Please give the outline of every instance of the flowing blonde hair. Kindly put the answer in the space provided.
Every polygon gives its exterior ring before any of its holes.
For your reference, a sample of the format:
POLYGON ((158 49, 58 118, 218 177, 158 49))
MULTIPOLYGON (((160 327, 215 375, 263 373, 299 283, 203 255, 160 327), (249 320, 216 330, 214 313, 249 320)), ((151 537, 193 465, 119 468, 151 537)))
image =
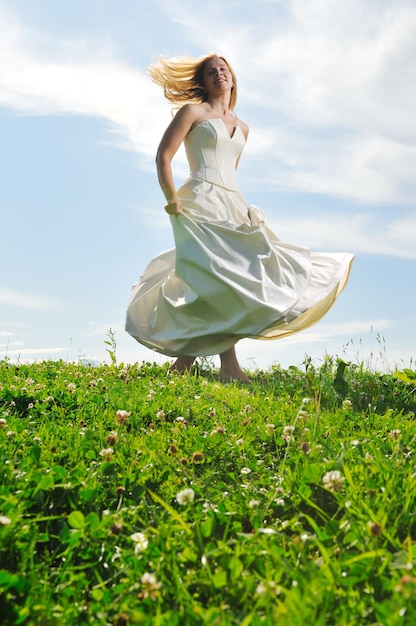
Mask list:
POLYGON ((201 103, 207 100, 207 95, 204 88, 203 79, 203 74, 206 62, 210 59, 215 58, 221 58, 227 66, 232 76, 233 82, 229 107, 230 111, 235 108, 237 99, 237 83, 235 74, 228 62, 224 57, 213 53, 199 58, 188 57, 184 56, 167 59, 159 58, 159 61, 148 68, 148 72, 153 81, 163 88, 165 98, 170 102, 176 105, 188 103, 201 103))

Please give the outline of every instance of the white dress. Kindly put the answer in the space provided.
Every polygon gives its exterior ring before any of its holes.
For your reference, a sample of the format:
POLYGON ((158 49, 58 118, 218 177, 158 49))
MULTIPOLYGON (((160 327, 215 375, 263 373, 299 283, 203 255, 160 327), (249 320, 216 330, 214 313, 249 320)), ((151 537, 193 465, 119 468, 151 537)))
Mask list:
POLYGON ((354 255, 346 253, 312 253, 306 248, 282 242, 262 219, 261 211, 248 205, 236 185, 235 164, 244 147, 245 139, 238 124, 232 137, 220 118, 201 121, 189 132, 184 142, 191 175, 177 193, 184 206, 184 212, 170 217, 176 248, 161 253, 150 262, 139 282, 133 286, 127 312, 126 331, 142 344, 165 355, 208 356, 226 351, 242 338, 275 339, 291 335, 316 323, 330 308, 346 284, 354 255))

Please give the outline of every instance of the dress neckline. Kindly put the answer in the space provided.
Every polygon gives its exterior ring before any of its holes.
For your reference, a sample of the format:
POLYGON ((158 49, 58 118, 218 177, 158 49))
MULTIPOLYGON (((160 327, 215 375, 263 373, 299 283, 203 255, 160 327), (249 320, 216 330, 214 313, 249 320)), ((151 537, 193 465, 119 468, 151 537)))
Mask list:
POLYGON ((223 119, 219 117, 213 117, 211 118, 205 118, 205 119, 198 122, 193 126, 191 130, 195 128, 199 125, 208 122, 217 121, 221 122, 223 127, 227 133, 228 136, 231 141, 235 136, 237 131, 240 127, 236 117, 236 122, 231 135, 223 119))

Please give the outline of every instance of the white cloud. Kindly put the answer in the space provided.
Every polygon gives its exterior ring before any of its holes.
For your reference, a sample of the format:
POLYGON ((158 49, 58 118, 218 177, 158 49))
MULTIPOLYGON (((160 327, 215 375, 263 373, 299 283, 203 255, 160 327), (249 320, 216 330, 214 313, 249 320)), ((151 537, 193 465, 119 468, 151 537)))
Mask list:
MULTIPOLYGON (((245 98, 254 97, 257 103, 283 113, 295 121, 318 127, 332 125, 385 134, 405 141, 416 134, 416 126, 412 123, 416 100, 416 68, 413 61, 416 51, 415 29, 416 25, 416 8, 404 0, 326 0, 289 0, 284 3, 288 10, 285 16, 271 9, 264 13, 259 9, 257 17, 247 28, 230 30, 228 23, 222 28, 234 34, 226 39, 246 82, 255 89, 246 90, 245 98)), ((221 42, 224 34, 220 24, 210 34, 221 42)))
MULTIPOLYGON (((392 355, 384 355, 380 334, 391 329, 394 325, 390 320, 381 318, 377 320, 354 320, 344 323, 327 323, 323 320, 313 327, 309 329, 279 341, 263 341, 248 339, 243 340, 237 344, 237 353, 241 364, 249 369, 267 368, 274 363, 278 363, 285 368, 291 365, 301 365, 307 357, 318 365, 322 363, 326 355, 333 357, 339 356, 345 360, 355 363, 364 363, 371 369, 378 371, 392 369, 393 365, 392 355)), ((401 357, 410 362, 412 354, 403 350, 401 357)))
MULTIPOLYGON (((290 190, 339 197, 374 204, 398 203, 413 205, 416 197, 416 157, 414 112, 416 108, 415 51, 416 8, 403 1, 350 0, 321 0, 277 2, 259 2, 250 9, 250 19, 217 0, 207 1, 204 15, 215 15, 215 28, 202 30, 192 2, 170 0, 161 3, 170 19, 182 25, 187 43, 194 41, 210 50, 224 51, 241 73, 242 108, 249 114, 252 131, 242 164, 245 186, 263 187, 269 190, 290 190)), ((122 64, 107 45, 82 40, 64 41, 54 39, 25 27, 15 18, 0 16, 2 37, 0 44, 0 103, 25 114, 46 115, 64 113, 102 117, 110 122, 109 140, 143 155, 141 166, 154 171, 154 155, 157 143, 170 117, 170 107, 145 73, 122 64)), ((381 231, 373 219, 359 215, 347 224, 355 248, 381 251, 380 241, 372 235, 381 231)), ((406 214, 389 222, 387 253, 413 257, 406 214)), ((175 161, 175 171, 185 175, 183 153, 175 161)), ((332 221, 335 233, 340 230, 332 221)))
POLYGON ((240 86, 240 107, 249 117, 252 133, 247 153, 251 163, 258 165, 257 157, 263 161, 263 180, 276 188, 290 188, 375 203, 397 202, 414 205, 416 196, 416 125, 414 121, 416 106, 416 37, 416 7, 403 0, 299 0, 259 3, 252 9, 249 20, 245 12, 236 12, 233 5, 213 1, 204 4, 204 15, 215 15, 215 26, 200 31, 201 13, 195 14, 192 2, 170 0, 162 4, 170 17, 180 22, 188 38, 210 51, 214 49, 228 57, 237 70, 240 86))
POLYGON ((287 189, 336 197, 342 197, 370 204, 400 203, 407 206, 414 205, 416 196, 416 145, 408 145, 389 138, 367 133, 334 132, 317 135, 304 129, 287 126, 279 130, 255 123, 246 150, 245 160, 241 166, 245 174, 245 181, 255 184, 259 182, 259 169, 262 183, 265 188, 279 190, 287 189))
POLYGON ((379 319, 377 320, 353 320, 348 322, 336 323, 327 323, 323 321, 311 328, 286 339, 287 344, 294 344, 310 342, 311 343, 316 343, 339 337, 352 337, 365 335, 374 328, 377 329, 377 332, 391 328, 392 324, 390 320, 386 319, 379 319))
POLYGON ((46 296, 33 295, 3 288, 0 287, 0 304, 3 306, 18 308, 37 310, 56 310, 62 308, 62 304, 55 298, 46 296))
POLYGON ((5 352, 9 352, 9 349, 12 347, 25 345, 20 341, 12 341, 14 342, 3 343, 5 344, 0 344, 0 353, 1 351, 5 352))
POLYGON ((287 211, 283 211, 283 216, 279 217, 269 212, 268 219, 272 228, 283 241, 294 241, 307 246, 312 250, 334 251, 349 250, 355 253, 376 254, 412 259, 416 259, 415 243, 416 239, 416 216, 411 213, 387 216, 376 211, 365 213, 358 213, 314 211, 308 215, 291 210, 291 216, 287 218, 287 211))
POLYGON ((112 57, 107 49, 97 49, 84 41, 62 41, 32 32, 17 21, 0 15, 0 31, 2 35, 0 42, 0 105, 16 110, 22 114, 35 115, 71 114, 101 117, 108 120, 112 125, 113 133, 109 136, 113 142, 137 151, 153 162, 157 141, 169 118, 169 109, 164 103, 159 90, 152 83, 146 74, 130 68, 112 57))
POLYGON ((26 349, 12 350, 2 351, 8 356, 29 357, 33 357, 42 358, 42 355, 47 355, 52 356, 61 353, 67 353, 67 349, 62 347, 55 347, 51 348, 36 348, 26 349))

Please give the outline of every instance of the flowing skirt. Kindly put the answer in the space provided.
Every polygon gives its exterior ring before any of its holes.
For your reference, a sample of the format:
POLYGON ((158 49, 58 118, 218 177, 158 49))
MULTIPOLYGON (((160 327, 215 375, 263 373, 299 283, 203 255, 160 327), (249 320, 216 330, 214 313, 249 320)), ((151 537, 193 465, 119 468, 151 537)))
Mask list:
POLYGON ((331 307, 347 282, 353 258, 350 253, 314 253, 305 248, 280 241, 255 208, 249 208, 239 192, 226 190, 205 181, 190 180, 180 189, 180 196, 185 207, 184 213, 171 217, 175 248, 161 253, 150 262, 139 282, 133 286, 126 321, 126 331, 142 344, 167 356, 207 356, 224 352, 242 338, 269 340, 285 337, 309 327, 319 321, 331 307), (218 206, 227 208, 222 214, 218 212, 218 206))

